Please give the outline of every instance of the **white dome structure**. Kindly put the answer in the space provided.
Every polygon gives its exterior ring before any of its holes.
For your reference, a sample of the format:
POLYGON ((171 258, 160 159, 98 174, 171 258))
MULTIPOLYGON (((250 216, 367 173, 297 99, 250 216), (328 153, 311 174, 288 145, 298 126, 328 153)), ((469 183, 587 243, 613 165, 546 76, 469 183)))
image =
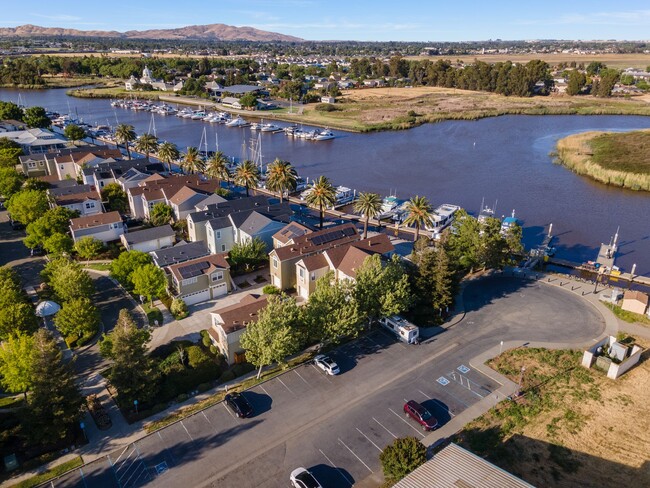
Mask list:
POLYGON ((61 307, 55 302, 47 300, 41 302, 36 306, 36 310, 35 312, 37 316, 41 317, 45 317, 50 316, 55 314, 59 311, 61 307))

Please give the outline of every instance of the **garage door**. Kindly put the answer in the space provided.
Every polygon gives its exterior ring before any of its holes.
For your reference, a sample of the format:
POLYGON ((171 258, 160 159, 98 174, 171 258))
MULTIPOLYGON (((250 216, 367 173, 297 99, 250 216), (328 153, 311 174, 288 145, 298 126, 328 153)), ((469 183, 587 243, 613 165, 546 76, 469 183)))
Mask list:
POLYGON ((227 283, 223 283, 216 286, 212 287, 211 286, 212 292, 212 297, 215 298, 222 296, 227 294, 227 283))
POLYGON ((182 297, 186 304, 190 305, 202 302, 210 299, 210 293, 208 289, 190 294, 184 295, 182 297))

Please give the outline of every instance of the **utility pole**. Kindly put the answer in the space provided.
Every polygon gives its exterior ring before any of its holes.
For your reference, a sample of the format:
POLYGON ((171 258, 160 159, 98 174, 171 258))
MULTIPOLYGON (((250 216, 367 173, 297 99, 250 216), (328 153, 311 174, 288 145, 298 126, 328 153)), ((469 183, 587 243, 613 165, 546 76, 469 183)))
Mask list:
POLYGON ((628 289, 630 289, 633 283, 635 270, 636 270, 636 264, 637 263, 633 264, 630 275, 630 279, 628 283, 628 289))

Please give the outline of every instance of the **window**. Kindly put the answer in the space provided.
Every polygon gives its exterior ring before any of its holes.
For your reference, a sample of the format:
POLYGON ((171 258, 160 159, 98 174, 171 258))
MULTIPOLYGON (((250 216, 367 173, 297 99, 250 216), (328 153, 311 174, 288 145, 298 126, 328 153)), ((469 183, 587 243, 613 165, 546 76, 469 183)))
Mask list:
POLYGON ((34 162, 30 161, 29 163, 28 161, 28 168, 36 168, 36 162, 34 162))
POLYGON ((273 267, 277 269, 278 267, 278 261, 276 257, 273 257, 273 267))
POLYGON ((195 283, 198 281, 198 277, 192 277, 194 278, 185 279, 181 282, 183 286, 195 283))
POLYGON ((223 244, 221 246, 221 252, 225 252, 226 250, 226 246, 227 245, 223 244))
POLYGON ((223 272, 221 271, 217 272, 212 274, 212 281, 214 282, 223 280, 223 272))
POLYGON ((216 233, 216 237, 217 239, 221 239, 221 231, 217 231, 216 233))
POLYGON ((95 203, 93 202, 86 202, 85 207, 87 209, 94 209, 95 207, 95 203))
POLYGON ((301 281, 304 281, 304 270, 303 268, 299 268, 299 274, 301 281))
POLYGON ((316 278, 315 273, 311 273, 311 281, 315 281, 316 278))

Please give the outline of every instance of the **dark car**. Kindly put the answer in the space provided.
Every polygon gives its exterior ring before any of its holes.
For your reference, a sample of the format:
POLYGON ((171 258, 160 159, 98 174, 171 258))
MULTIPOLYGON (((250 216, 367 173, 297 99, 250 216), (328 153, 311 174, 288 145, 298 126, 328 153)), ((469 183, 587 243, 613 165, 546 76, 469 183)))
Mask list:
POLYGON ((253 413, 253 409, 251 405, 244 396, 239 393, 235 392, 226 395, 224 400, 226 404, 233 412, 239 418, 243 418, 250 417, 253 413))
POLYGON ((410 400, 404 406, 404 410, 405 414, 418 422, 423 428, 426 431, 434 430, 438 425, 437 419, 425 408, 416 401, 410 400))

